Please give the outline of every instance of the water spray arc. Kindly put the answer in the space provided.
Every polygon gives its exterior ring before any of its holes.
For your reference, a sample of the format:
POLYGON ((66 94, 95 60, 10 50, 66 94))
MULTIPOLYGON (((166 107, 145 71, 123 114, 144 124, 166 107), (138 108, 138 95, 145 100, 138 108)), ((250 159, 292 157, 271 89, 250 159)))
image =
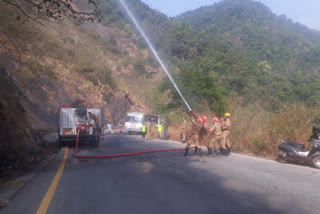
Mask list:
POLYGON ((171 82, 172 83, 182 99, 190 112, 192 112, 192 110, 188 103, 186 101, 170 74, 155 50, 152 45, 148 38, 138 23, 133 14, 132 14, 124 0, 120 0, 121 3, 123 7, 126 11, 127 13, 130 17, 134 24, 145 40, 152 51, 157 60, 165 72, 167 76, 171 82))

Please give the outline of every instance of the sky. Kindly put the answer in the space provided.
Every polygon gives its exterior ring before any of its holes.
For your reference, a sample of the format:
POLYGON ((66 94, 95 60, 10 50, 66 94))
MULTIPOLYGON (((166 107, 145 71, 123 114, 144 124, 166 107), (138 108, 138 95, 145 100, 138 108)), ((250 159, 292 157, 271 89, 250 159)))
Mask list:
MULTIPOLYGON (((255 0, 263 3, 272 10, 275 14, 280 15, 284 14, 295 22, 298 22, 302 24, 307 26, 312 29, 320 30, 320 0, 255 0)), ((178 15, 189 10, 193 10, 198 8, 202 6, 211 5, 221 0, 141 0, 152 8, 164 13, 170 17, 178 15)))

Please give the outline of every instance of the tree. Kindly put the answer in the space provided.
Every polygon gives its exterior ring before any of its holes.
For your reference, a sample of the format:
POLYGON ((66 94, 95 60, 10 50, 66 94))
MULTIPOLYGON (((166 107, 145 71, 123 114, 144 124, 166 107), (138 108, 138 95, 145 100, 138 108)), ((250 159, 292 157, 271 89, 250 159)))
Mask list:
MULTIPOLYGON (((79 9, 78 2, 76 6, 73 0, 0 0, 6 4, 14 7, 17 9, 25 16, 26 20, 30 19, 41 24, 42 24, 40 20, 45 20, 47 21, 60 23, 66 18, 72 18, 77 25, 85 21, 93 21, 97 20, 100 22, 102 17, 101 12, 98 6, 99 4, 99 0, 87 0, 87 6, 91 9, 79 9)), ((19 20, 22 18, 18 15, 17 19, 19 20)), ((81 4, 85 0, 81 0, 80 3, 81 4)))

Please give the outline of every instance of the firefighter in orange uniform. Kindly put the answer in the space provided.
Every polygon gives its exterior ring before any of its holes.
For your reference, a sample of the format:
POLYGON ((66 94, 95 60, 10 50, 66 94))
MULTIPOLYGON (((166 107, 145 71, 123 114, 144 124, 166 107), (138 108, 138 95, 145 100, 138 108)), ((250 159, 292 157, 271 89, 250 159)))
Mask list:
POLYGON ((231 114, 227 113, 225 115, 225 121, 222 126, 222 138, 221 142, 222 154, 226 155, 230 155, 231 151, 231 146, 229 138, 231 127, 230 115, 231 114))
POLYGON ((186 117, 183 117, 183 121, 181 126, 181 130, 180 137, 182 143, 185 143, 186 139, 186 134, 187 122, 185 118, 186 117))
POLYGON ((147 120, 146 127, 146 138, 144 139, 149 140, 151 139, 151 125, 149 120, 147 120))
POLYGON ((215 148, 216 150, 218 142, 220 145, 220 141, 222 138, 222 134, 221 127, 219 122, 219 118, 218 117, 214 117, 213 120, 214 124, 213 125, 209 130, 209 132, 211 132, 212 137, 208 145, 208 155, 211 156, 212 156, 213 152, 213 148, 214 150, 215 148))
POLYGON ((190 134, 187 140, 187 144, 185 149, 185 153, 184 156, 186 157, 188 154, 191 144, 195 145, 195 152, 199 149, 200 157, 202 157, 202 148, 200 147, 200 143, 202 139, 206 136, 207 133, 205 129, 204 124, 206 121, 207 117, 203 116, 202 118, 197 118, 194 114, 193 116, 192 114, 191 119, 192 126, 190 134))

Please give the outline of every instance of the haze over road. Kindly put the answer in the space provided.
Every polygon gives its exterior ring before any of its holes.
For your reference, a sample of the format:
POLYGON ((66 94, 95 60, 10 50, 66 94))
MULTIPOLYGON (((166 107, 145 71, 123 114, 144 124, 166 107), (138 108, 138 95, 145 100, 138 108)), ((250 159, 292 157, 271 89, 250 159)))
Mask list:
MULTIPOLYGON (((282 164, 272 161, 233 154, 229 157, 207 157, 201 158, 197 156, 183 157, 183 151, 145 154, 111 159, 76 159, 71 156, 73 149, 69 149, 67 162, 58 185, 48 209, 49 214, 63 213, 67 214, 108 213, 133 213, 137 214, 144 213, 162 214, 177 213, 191 214, 214 213, 319 213, 320 205, 320 171, 316 169, 288 164, 282 164)), ((63 148, 54 160, 16 195, 9 205, 0 210, 1 213, 20 214, 36 213, 58 169, 64 154, 63 148)), ((99 148, 80 148, 78 155, 97 155, 114 154, 146 150, 174 148, 184 148, 183 144, 167 141, 142 141, 140 136, 115 136, 107 136, 99 148)))

